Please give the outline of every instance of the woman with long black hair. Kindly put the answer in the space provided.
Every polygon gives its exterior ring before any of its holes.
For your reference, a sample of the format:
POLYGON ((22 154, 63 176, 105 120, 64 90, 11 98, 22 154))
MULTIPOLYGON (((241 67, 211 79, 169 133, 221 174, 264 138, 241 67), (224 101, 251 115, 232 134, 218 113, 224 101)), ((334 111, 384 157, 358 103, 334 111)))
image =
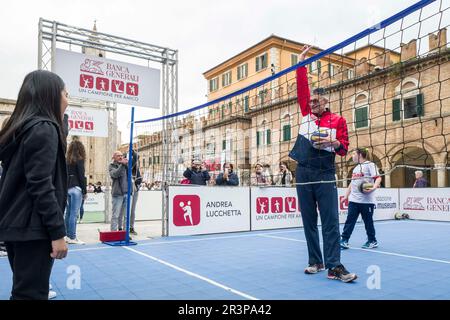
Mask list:
POLYGON ((65 156, 67 128, 65 127, 64 114, 68 104, 68 96, 63 80, 55 74, 47 71, 38 70, 27 75, 20 89, 16 105, 11 117, 0 132, 0 161, 2 162, 3 172, 0 182, 0 241, 5 241, 9 261, 13 274, 12 300, 35 299, 44 300, 48 299, 49 289, 49 281, 54 259, 64 259, 67 254, 67 246, 64 239, 66 234, 64 222, 64 213, 67 195, 67 172, 65 156))
POLYGON ((76 237, 76 228, 77 220, 83 201, 86 197, 87 192, 86 188, 85 169, 85 164, 86 154, 84 146, 78 139, 74 139, 70 144, 68 148, 67 157, 68 179, 69 177, 68 188, 68 203, 65 218, 67 237, 69 239, 66 239, 68 244, 85 244, 76 237))

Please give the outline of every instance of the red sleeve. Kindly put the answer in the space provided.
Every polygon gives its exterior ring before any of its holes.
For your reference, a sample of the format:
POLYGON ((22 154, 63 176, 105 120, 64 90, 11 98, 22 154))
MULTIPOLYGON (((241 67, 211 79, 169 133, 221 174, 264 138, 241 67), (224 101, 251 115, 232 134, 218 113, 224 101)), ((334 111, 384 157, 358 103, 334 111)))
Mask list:
POLYGON ((348 130, 345 118, 341 117, 338 123, 338 125, 336 135, 336 139, 341 143, 340 147, 335 150, 337 154, 341 156, 345 156, 346 155, 348 151, 349 141, 348 134, 348 130))
POLYGON ((311 111, 309 103, 310 101, 310 93, 308 84, 307 71, 306 67, 302 66, 304 67, 300 67, 296 70, 297 82, 297 99, 303 116, 309 115, 311 111))

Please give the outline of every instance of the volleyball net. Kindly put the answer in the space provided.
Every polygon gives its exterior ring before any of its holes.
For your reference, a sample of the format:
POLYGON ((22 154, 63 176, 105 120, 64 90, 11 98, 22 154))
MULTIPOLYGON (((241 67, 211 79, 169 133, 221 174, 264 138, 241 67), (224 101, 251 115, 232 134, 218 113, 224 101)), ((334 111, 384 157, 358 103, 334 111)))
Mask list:
MULTIPOLYGON (((308 52, 305 61, 298 61, 304 44, 301 39, 290 40, 273 36, 204 73, 208 86, 208 102, 180 112, 152 119, 137 119, 134 124, 133 148, 138 154, 140 172, 144 183, 149 187, 158 188, 162 185, 178 185, 186 182, 185 170, 197 164, 210 175, 207 185, 215 185, 217 177, 221 174, 225 163, 231 164, 241 186, 258 185, 268 186, 286 184, 286 177, 279 164, 285 165, 292 174, 291 186, 296 183, 294 171, 297 164, 289 155, 298 137, 303 117, 298 102, 296 69, 305 66, 310 93, 317 88, 323 88, 326 94, 330 111, 346 118, 350 151, 357 148, 368 148, 369 158, 378 166, 385 187, 411 187, 414 181, 414 171, 421 169, 432 187, 450 186, 450 68, 447 30, 450 19, 449 0, 421 1, 372 27, 325 50, 314 45, 308 52), (256 171, 264 173, 262 180, 256 171)), ((354 166, 349 152, 344 156, 335 156, 337 186, 347 186, 354 166)))

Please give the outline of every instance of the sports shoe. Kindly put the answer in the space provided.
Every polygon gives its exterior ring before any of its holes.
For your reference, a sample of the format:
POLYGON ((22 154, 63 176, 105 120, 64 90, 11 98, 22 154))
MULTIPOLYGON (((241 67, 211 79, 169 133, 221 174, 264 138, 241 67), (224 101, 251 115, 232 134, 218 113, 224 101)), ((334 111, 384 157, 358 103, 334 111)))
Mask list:
POLYGON ((135 228, 131 228, 130 230, 130 234, 137 235, 138 235, 136 231, 133 229, 135 228))
POLYGON ((365 249, 370 249, 377 248, 378 246, 378 245, 377 241, 374 241, 370 242, 368 241, 361 247, 365 249))
POLYGON ((324 265, 322 264, 310 264, 309 266, 305 268, 304 272, 306 273, 304 274, 315 274, 321 271, 325 270, 324 265))
POLYGON ((0 250, 0 257, 6 257, 8 255, 6 250, 0 250))
POLYGON ((50 299, 54 299, 57 295, 58 294, 54 291, 50 290, 48 296, 49 301, 50 299))
POLYGON ((340 240, 340 245, 341 249, 349 249, 350 247, 348 243, 349 242, 343 239, 340 240))
POLYGON ((76 238, 75 239, 71 239, 69 238, 67 242, 69 244, 73 244, 82 245, 86 244, 84 242, 76 238))
POLYGON ((336 267, 331 269, 328 269, 328 279, 336 280, 340 280, 345 283, 350 282, 356 279, 357 279, 357 275, 353 273, 349 273, 345 268, 343 265, 340 265, 336 267))

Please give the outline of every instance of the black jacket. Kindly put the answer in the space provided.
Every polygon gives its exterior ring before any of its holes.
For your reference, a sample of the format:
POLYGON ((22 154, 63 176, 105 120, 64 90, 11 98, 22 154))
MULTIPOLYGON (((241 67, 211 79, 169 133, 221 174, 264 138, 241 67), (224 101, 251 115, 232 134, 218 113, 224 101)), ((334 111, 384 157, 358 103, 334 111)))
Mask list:
POLYGON ((229 172, 228 180, 225 180, 223 177, 224 173, 220 173, 216 178, 216 185, 227 186, 238 186, 239 184, 239 179, 237 175, 237 174, 232 171, 229 172))
POLYGON ((0 184, 0 241, 21 241, 42 240, 46 239, 53 240, 61 239, 66 235, 63 214, 65 209, 67 197, 67 172, 65 156, 65 148, 59 137, 58 125, 50 120, 42 118, 31 118, 22 128, 9 143, 0 146, 0 160, 4 169, 0 184))
POLYGON ((206 185, 206 181, 210 181, 210 176, 208 172, 209 171, 203 170, 205 171, 196 171, 189 168, 188 167, 183 174, 184 177, 191 181, 191 184, 196 185, 206 185))
POLYGON ((83 194, 87 193, 86 187, 85 168, 85 164, 84 160, 80 160, 73 164, 69 164, 67 165, 68 177, 68 188, 79 187, 81 188, 83 194))

